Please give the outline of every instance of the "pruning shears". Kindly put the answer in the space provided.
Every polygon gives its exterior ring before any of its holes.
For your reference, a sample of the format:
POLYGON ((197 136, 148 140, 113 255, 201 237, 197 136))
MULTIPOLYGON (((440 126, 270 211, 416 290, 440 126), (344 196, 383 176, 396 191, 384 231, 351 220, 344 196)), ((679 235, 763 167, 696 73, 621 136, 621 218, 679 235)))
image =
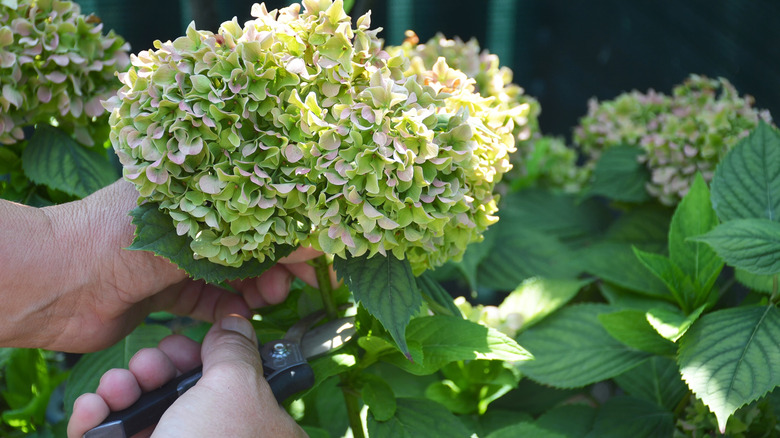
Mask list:
MULTIPOLYGON (((338 348, 350 340, 355 335, 354 316, 329 321, 316 327, 311 327, 325 317, 324 311, 317 311, 302 318, 289 329, 282 338, 262 345, 259 349, 263 364, 264 375, 277 401, 281 403, 293 394, 310 388, 314 385, 315 377, 308 360, 318 357, 338 348)), ((159 421, 163 414, 182 394, 195 385, 202 375, 202 367, 199 366, 169 382, 157 389, 144 394, 129 408, 111 413, 102 424, 86 432, 83 438, 128 438, 159 421)))

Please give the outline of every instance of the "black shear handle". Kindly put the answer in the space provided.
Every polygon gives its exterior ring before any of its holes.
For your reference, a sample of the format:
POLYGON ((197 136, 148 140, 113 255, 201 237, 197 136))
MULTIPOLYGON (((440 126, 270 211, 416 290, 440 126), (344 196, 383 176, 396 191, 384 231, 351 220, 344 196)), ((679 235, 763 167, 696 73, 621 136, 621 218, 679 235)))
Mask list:
MULTIPOLYGON (((84 438, 128 438, 152 425, 157 423, 165 412, 182 394, 195 385, 202 375, 202 367, 199 366, 169 382, 157 389, 144 394, 131 406, 123 410, 111 413, 102 424, 85 433, 84 438)), ((281 403, 290 396, 298 392, 312 387, 314 383, 314 373, 309 363, 303 362, 275 372, 266 377, 276 400, 281 403)))

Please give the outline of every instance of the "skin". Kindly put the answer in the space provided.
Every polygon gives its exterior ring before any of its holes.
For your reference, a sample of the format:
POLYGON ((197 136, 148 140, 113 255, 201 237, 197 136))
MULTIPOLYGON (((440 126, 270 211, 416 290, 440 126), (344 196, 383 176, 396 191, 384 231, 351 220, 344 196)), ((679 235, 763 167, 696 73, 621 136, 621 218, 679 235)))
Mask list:
POLYGON ((201 438, 220 436, 241 437, 306 437, 305 433, 274 399, 269 386, 263 377, 257 341, 250 323, 241 316, 227 316, 212 327, 201 346, 186 337, 174 335, 163 340, 156 349, 142 349, 130 360, 129 369, 115 369, 104 374, 96 392, 82 395, 76 400, 68 428, 68 438, 80 438, 86 431, 102 422, 109 412, 126 408, 136 401, 142 392, 154 389, 179 374, 203 363, 203 376, 196 385, 180 397, 165 413, 156 427, 137 434, 134 438, 188 437, 201 438))
MULTIPOLYGON (((103 377, 96 394, 85 394, 76 401, 68 429, 69 437, 78 437, 103 421, 110 411, 130 406, 144 392, 158 387, 178 374, 203 363, 204 370, 202 379, 171 407, 154 430, 154 437, 268 436, 293 437, 306 435, 276 402, 263 376, 256 338, 248 320, 252 309, 281 302, 285 299, 294 276, 316 286, 314 270, 306 261, 322 254, 310 249, 299 249, 256 278, 230 283, 240 294, 232 293, 200 281, 194 281, 170 262, 149 252, 124 250, 132 241, 135 229, 128 214, 136 205, 138 194, 130 183, 120 180, 80 201, 44 208, 36 208, 0 200, 0 323, 0 347, 40 348, 73 352, 89 352, 107 348, 127 335, 151 312, 165 311, 215 323, 202 346, 186 338, 175 336, 164 339, 157 349, 141 350, 126 369, 109 370, 103 377)), ((151 430, 138 436, 150 436, 151 430)))
POLYGON ((313 268, 304 262, 320 254, 310 249, 299 249, 257 278, 230 283, 241 295, 234 294, 212 285, 189 279, 184 272, 163 258, 146 251, 123 250, 132 242, 134 230, 129 213, 136 205, 137 193, 130 183, 121 180, 80 201, 40 209, 4 201, 0 201, 0 279, 0 299, 3 303, 0 313, 0 347, 42 348, 70 352, 89 352, 106 348, 124 337, 151 312, 164 311, 212 322, 227 314, 251 316, 251 309, 281 302, 286 298, 293 275, 311 284, 317 284, 313 268))

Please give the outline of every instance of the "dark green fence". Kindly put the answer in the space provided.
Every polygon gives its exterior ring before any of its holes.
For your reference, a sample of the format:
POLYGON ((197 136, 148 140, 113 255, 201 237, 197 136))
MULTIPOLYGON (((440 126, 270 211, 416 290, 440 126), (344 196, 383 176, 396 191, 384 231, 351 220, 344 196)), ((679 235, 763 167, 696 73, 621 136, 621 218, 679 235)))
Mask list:
MULTIPOLYGON (((390 44, 399 44, 407 27, 415 30, 423 41, 439 31, 448 36, 475 37, 515 71, 515 81, 540 100, 542 107, 541 125, 544 132, 567 135, 586 110, 586 102, 591 96, 606 100, 629 89, 668 91, 690 73, 727 77, 743 93, 755 95, 758 107, 769 109, 777 117, 780 108, 780 2, 767 0, 736 1, 718 0, 671 0, 649 1, 596 0, 582 1, 546 0, 355 0, 355 13, 371 8, 373 25, 385 27, 384 36, 390 44)), ((78 0, 84 10, 96 12, 108 27, 115 29, 130 41, 134 51, 150 48, 154 39, 168 40, 177 37, 195 16, 199 28, 214 29, 218 23, 236 16, 242 24, 248 18, 252 0, 78 0)), ((290 0, 266 1, 269 9, 287 5, 290 0)))

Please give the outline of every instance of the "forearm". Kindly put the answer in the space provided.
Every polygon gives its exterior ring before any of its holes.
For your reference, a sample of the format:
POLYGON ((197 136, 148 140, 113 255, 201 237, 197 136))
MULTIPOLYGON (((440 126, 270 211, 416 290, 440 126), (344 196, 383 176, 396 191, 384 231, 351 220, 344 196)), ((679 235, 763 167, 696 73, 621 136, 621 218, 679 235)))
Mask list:
MULTIPOLYGON (((49 211, 0 200, 0 247, 2 251, 0 268, 0 346, 22 346, 29 347, 42 345, 50 335, 45 323, 54 310, 53 305, 64 288, 73 288, 71 284, 83 281, 78 271, 73 272, 71 263, 84 248, 78 246, 71 248, 73 254, 69 257, 64 250, 65 242, 61 242, 58 229, 61 225, 55 223, 49 211)), ((72 228, 79 228, 74 222, 72 228)))
POLYGON ((0 346, 60 348, 74 338, 94 336, 93 331, 111 319, 126 317, 123 312, 126 308, 115 304, 134 300, 135 296, 124 296, 119 284, 144 284, 144 275, 152 275, 170 284, 184 277, 165 263, 156 263, 150 253, 122 250, 131 243, 134 229, 128 214, 136 204, 137 194, 130 183, 118 181, 80 201, 40 209, 3 201, 0 205, 0 247, 2 251, 0 265, 0 346), (139 272, 145 272, 138 278, 130 278, 139 272))

